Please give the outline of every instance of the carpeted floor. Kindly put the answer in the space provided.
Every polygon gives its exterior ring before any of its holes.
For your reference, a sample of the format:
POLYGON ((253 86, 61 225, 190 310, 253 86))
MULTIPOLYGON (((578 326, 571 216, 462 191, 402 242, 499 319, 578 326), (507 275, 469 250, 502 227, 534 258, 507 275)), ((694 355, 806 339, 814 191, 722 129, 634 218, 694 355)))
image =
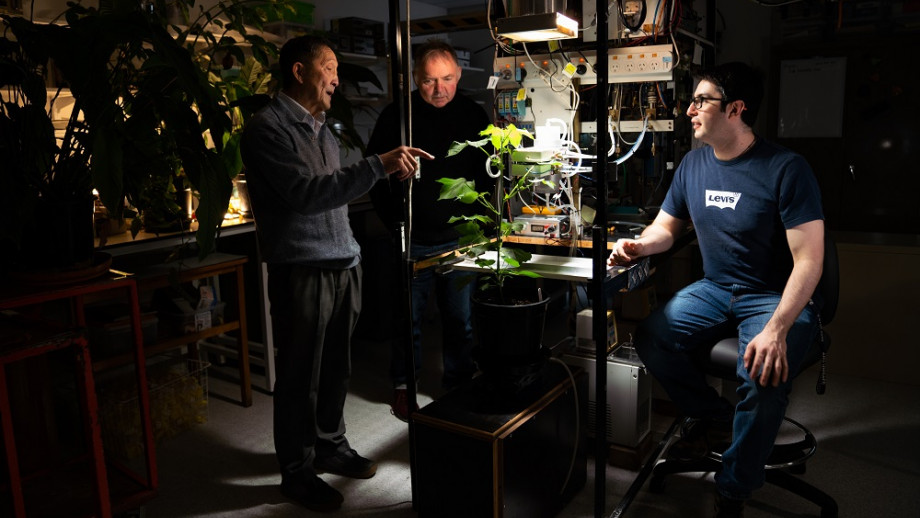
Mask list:
MULTIPOLYGON (((920 387, 890 384, 831 375, 827 395, 816 396, 809 373, 805 373, 792 398, 789 415, 808 425, 819 439, 819 452, 809 463, 806 478, 837 498, 841 516, 915 517, 920 515, 920 450, 916 439, 920 434, 920 387)), ((240 408, 232 366, 212 366, 209 372, 209 421, 160 444, 157 451, 160 487, 159 495, 139 511, 145 518, 220 517, 292 517, 313 515, 281 496, 277 488, 280 480, 273 452, 271 396, 257 387, 252 408, 240 408)), ((411 504, 407 425, 392 417, 389 410, 390 384, 386 374, 389 354, 385 344, 358 341, 354 348, 354 379, 345 410, 349 441, 359 452, 380 462, 377 475, 370 480, 353 480, 331 475, 322 476, 346 496, 341 510, 328 516, 398 518, 417 516, 411 504)), ((624 515, 639 517, 710 517, 713 497, 711 475, 672 477, 663 494, 652 493, 646 483, 624 515)), ((589 456, 586 485, 558 515, 562 517, 610 516, 636 475, 634 471, 606 466, 605 505, 600 514, 595 511, 593 459, 589 456)), ((817 506, 768 485, 757 493, 746 513, 747 518, 820 516, 817 506)), ((436 354, 430 354, 419 387, 421 406, 438 396, 436 354)), ((652 428, 656 441, 671 423, 671 417, 654 415, 652 428)), ((263 381, 255 375, 254 384, 259 386, 263 381)))

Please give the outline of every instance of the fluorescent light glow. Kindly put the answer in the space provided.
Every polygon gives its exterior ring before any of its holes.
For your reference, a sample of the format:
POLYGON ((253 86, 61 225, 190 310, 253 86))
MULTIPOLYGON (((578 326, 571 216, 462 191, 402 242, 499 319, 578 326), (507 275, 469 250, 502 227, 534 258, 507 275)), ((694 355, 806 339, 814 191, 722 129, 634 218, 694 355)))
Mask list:
POLYGON ((497 30, 498 34, 516 41, 529 42, 576 38, 578 33, 578 22, 558 13, 546 13, 498 19, 497 24, 497 30))

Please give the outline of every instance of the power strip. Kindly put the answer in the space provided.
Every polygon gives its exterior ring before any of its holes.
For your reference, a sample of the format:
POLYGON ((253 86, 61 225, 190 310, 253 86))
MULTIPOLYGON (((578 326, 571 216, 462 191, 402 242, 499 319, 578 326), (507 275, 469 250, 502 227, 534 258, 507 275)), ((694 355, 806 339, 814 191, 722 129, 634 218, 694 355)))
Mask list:
POLYGON ((671 45, 649 45, 645 46, 611 48, 608 52, 608 69, 609 83, 620 83, 654 81, 666 81, 671 80, 673 76, 672 71, 674 64, 673 50, 671 45))
MULTIPOLYGON (((576 78, 581 85, 596 84, 597 78, 593 70, 597 63, 594 51, 586 50, 577 56, 571 55, 567 61, 562 59, 557 55, 537 54, 531 55, 529 59, 521 56, 496 58, 494 72, 498 78, 497 89, 520 88, 522 82, 525 88, 536 84, 549 83, 556 90, 562 89, 576 78)), ((667 44, 612 48, 608 50, 608 83, 623 83, 657 81, 669 81, 673 79, 674 53, 672 46, 667 44)))
MULTIPOLYGON (((644 122, 640 120, 630 121, 625 119, 624 121, 614 122, 614 129, 617 129, 617 124, 619 124, 619 132, 636 133, 641 132, 644 122)), ((674 131, 674 121, 670 119, 664 120, 648 120, 648 131, 659 132, 674 131)), ((597 133, 597 126, 595 121, 585 121, 581 123, 581 133, 597 133)))

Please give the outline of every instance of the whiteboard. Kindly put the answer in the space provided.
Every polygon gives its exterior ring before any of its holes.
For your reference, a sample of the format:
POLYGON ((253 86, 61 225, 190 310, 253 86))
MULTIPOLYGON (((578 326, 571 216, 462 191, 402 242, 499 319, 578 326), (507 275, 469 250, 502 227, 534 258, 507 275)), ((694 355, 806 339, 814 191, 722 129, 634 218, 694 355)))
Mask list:
POLYGON ((846 57, 829 57, 788 60, 782 61, 780 66, 779 111, 777 134, 779 138, 842 137, 842 130, 845 83, 846 77, 846 57))

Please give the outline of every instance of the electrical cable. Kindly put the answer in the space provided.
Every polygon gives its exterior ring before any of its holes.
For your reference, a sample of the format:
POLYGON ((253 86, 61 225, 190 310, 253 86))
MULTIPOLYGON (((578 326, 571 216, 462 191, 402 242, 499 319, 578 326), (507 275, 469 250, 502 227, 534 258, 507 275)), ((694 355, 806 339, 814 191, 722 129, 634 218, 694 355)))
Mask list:
POLYGON ((575 440, 571 462, 567 474, 560 490, 561 495, 568 485, 573 470, 580 446, 579 442, 580 432, 580 414, 578 393, 574 377, 568 366, 561 360, 551 356, 549 359, 563 366, 570 380, 573 391, 575 412, 575 424, 576 428, 574 436, 575 440))
POLYGON ((493 173, 492 170, 491 165, 493 158, 497 156, 494 154, 487 156, 485 163, 485 170, 489 177, 496 179, 500 176, 500 171, 493 173))
POLYGON ((494 32, 494 25, 491 21, 491 9, 493 0, 486 0, 486 19, 489 29, 490 36, 495 43, 500 48, 506 53, 513 56, 518 54, 513 48, 502 41, 494 32))
POLYGON ((643 122, 643 127, 639 136, 636 140, 634 144, 627 153, 615 160, 614 163, 617 165, 621 164, 631 157, 634 153, 640 144, 643 140, 646 132, 649 126, 649 120, 647 116, 646 116, 643 122))
POLYGON ((660 88, 660 82, 655 82, 655 86, 657 93, 658 98, 660 101, 664 110, 667 111, 668 107, 660 88))
POLYGON ((679 66, 681 61, 681 57, 678 45, 674 35, 673 30, 670 35, 674 51, 675 61, 673 67, 672 65, 672 70, 677 70, 678 66, 679 66))

